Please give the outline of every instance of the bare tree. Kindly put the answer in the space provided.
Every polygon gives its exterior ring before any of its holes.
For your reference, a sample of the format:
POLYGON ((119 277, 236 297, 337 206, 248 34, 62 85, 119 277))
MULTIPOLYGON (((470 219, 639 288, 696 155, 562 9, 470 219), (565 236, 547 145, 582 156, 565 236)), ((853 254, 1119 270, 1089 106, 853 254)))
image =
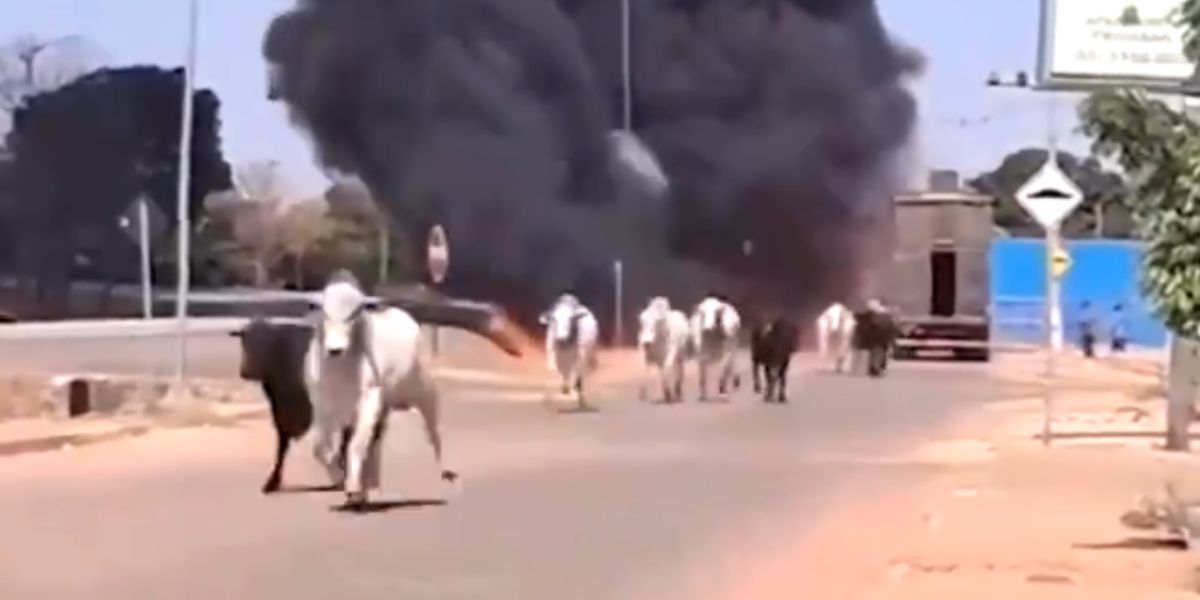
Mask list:
POLYGON ((91 52, 80 36, 72 35, 45 39, 32 36, 25 36, 0 47, 0 113, 10 116, 21 104, 30 95, 55 89, 75 79, 96 66, 95 53, 91 52))
POLYGON ((305 260, 309 252, 331 233, 333 224, 329 217, 329 208, 324 200, 317 199, 295 203, 288 206, 283 213, 279 227, 279 238, 281 250, 290 257, 293 271, 292 279, 299 289, 304 289, 305 260))
POLYGON ((282 220, 286 190, 283 179, 279 174, 276 161, 257 161, 244 164, 236 168, 234 174, 234 183, 241 199, 233 223, 233 234, 236 242, 250 254, 254 270, 254 284, 261 287, 268 283, 270 273, 283 255, 283 226, 282 220))

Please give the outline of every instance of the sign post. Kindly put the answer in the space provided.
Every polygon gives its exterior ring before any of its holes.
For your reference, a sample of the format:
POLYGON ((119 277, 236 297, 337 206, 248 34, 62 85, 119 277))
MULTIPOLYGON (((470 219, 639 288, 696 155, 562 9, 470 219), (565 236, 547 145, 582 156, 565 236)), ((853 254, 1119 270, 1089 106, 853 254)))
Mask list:
MULTIPOLYGON (((431 285, 435 290, 444 281, 449 265, 449 253, 447 236, 441 225, 435 225, 430 231, 427 243, 427 266, 431 285)), ((432 325, 431 330, 431 351, 435 357, 439 351, 439 338, 437 325, 432 325)))
POLYGON ((160 210, 143 195, 133 202, 119 218, 118 225, 126 234, 139 245, 140 257, 143 318, 152 319, 152 286, 151 253, 152 241, 160 238, 167 231, 166 219, 160 210))
POLYGON ((1046 312, 1045 317, 1047 333, 1046 342, 1046 388, 1043 435, 1043 445, 1049 445, 1051 436, 1053 404, 1053 391, 1057 354, 1062 350, 1063 340, 1060 280, 1070 265, 1069 255, 1061 248, 1060 227, 1063 219, 1082 202, 1083 195, 1078 186, 1067 177, 1058 166, 1056 153, 1051 151, 1046 163, 1016 192, 1016 198, 1021 205, 1045 230, 1046 248, 1046 312))

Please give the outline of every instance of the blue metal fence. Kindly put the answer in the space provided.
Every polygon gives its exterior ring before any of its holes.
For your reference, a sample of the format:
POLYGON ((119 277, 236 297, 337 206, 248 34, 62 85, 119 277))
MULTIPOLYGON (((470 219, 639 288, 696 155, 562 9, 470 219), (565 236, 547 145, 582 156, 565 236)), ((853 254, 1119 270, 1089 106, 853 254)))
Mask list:
MULTIPOLYGON (((1072 240, 1065 243, 1074 263, 1062 282, 1062 300, 1065 336, 1069 342, 1078 339, 1083 302, 1090 302, 1092 315, 1099 321, 1101 340, 1107 340, 1114 314, 1113 306, 1121 303, 1130 344, 1160 348, 1167 342, 1166 329, 1154 315, 1140 288, 1142 245, 1136 242, 1120 240, 1072 240)), ((992 241, 991 256, 993 336, 997 342, 1040 342, 1045 339, 1043 324, 1045 289, 1045 244, 1041 239, 1004 239, 992 241)))

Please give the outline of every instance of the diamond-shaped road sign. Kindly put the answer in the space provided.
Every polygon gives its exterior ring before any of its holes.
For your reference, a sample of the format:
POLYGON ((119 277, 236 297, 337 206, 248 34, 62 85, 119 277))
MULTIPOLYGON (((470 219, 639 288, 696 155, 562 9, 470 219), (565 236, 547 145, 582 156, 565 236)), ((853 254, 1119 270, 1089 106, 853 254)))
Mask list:
POLYGON ((1082 202, 1084 196, 1078 187, 1058 166, 1053 158, 1048 158, 1046 162, 1016 193, 1016 198, 1022 207, 1045 228, 1053 228, 1060 224, 1064 218, 1082 202))
POLYGON ((158 239, 168 231, 167 219, 155 203, 144 198, 134 199, 118 219, 118 225, 134 243, 140 243, 139 221, 140 217, 139 205, 144 199, 146 202, 146 211, 149 237, 152 241, 158 239))

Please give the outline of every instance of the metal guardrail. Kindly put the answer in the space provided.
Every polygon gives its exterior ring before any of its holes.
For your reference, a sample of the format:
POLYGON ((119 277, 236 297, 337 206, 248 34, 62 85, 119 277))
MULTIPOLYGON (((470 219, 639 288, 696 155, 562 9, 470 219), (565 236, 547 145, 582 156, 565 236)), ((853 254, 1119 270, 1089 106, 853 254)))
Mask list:
MULTIPOLYGON (((129 337, 156 337, 177 335, 179 323, 173 318, 154 319, 82 320, 27 322, 0 324, 0 340, 87 339, 129 337)), ((232 332, 244 326, 250 319, 243 317, 189 317, 187 329, 188 333, 205 334, 232 332)))

